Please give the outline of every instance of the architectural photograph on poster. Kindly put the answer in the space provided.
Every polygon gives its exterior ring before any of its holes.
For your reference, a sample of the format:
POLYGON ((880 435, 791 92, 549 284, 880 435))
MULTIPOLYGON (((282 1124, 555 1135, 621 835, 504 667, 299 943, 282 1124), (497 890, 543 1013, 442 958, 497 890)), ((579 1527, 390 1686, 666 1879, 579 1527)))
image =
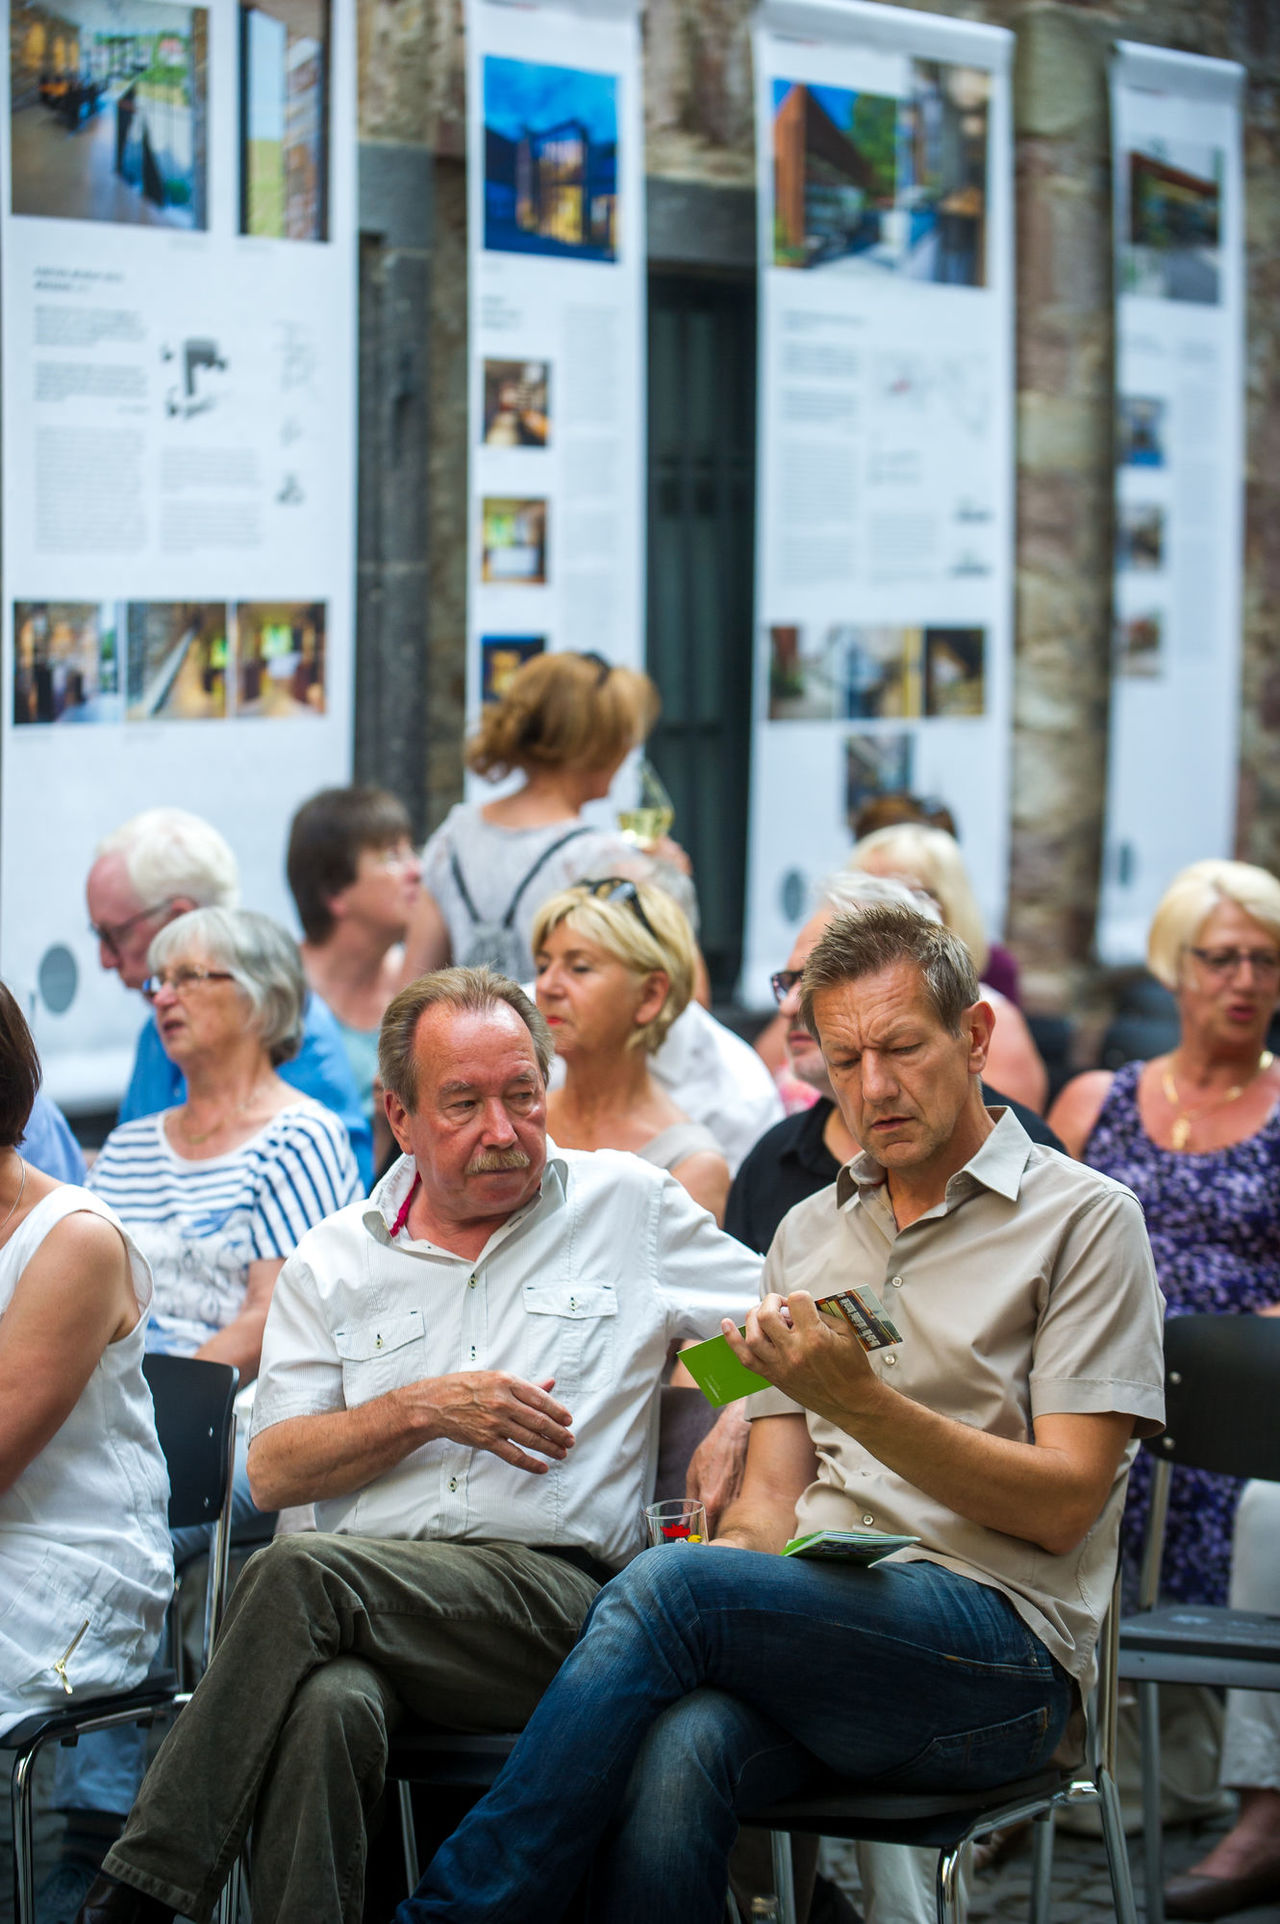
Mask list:
POLYGON ((613 75, 488 55, 484 57, 484 245, 487 250, 543 254, 602 263, 617 260, 619 239, 617 78, 613 75))
POLYGON ((985 630, 980 627, 928 627, 923 632, 924 713, 927 718, 978 718, 986 712, 985 662, 986 650, 985 630))
POLYGON ((989 74, 981 69, 918 59, 910 63, 910 91, 905 98, 777 78, 772 83, 774 175, 774 264, 779 267, 897 273, 909 279, 973 286, 986 284, 986 246, 989 74))
POLYGON ((1118 505, 1116 537, 1116 553, 1117 567, 1125 570, 1152 571, 1161 567, 1165 557, 1165 509, 1159 503, 1124 501, 1118 505))
POLYGON ((277 720, 323 714, 326 708, 326 606, 322 603, 282 603, 238 603, 235 610, 236 648, 236 716, 277 720))
POLYGON ((1162 611, 1149 609, 1136 615, 1121 618, 1116 622, 1114 670, 1117 675, 1130 678, 1153 679, 1163 675, 1164 619, 1162 611))
POLYGON ((328 240, 328 203, 330 19, 329 0, 266 0, 266 4, 240 5, 241 102, 240 145, 241 182, 240 229, 244 234, 300 241, 328 240))
POLYGON ((1167 460, 1167 403, 1162 398, 1123 396, 1118 400, 1117 447, 1117 461, 1119 465, 1152 469, 1165 468, 1167 460))
POLYGON ((856 834, 854 825, 860 812, 869 800, 880 794, 909 792, 913 789, 914 736, 911 731, 849 734, 845 743, 845 813, 850 834, 856 834))
POLYGON ((13 214, 202 230, 206 227, 208 9, 168 4, 161 0, 14 0, 10 14, 11 173, 13 214))
POLYGON ((1159 298, 1215 305, 1220 301, 1221 255, 1221 203, 1224 156, 1222 148, 1187 141, 1154 139, 1127 154, 1128 221, 1126 243, 1121 249, 1121 283, 1123 292, 1159 298))
POLYGON ((226 603, 129 602, 125 619, 127 717, 128 721, 217 720, 227 715, 228 635, 226 603))
POLYGON ((506 693, 515 675, 523 664, 546 650, 545 636, 487 635, 481 638, 481 700, 486 703, 500 700, 506 693))
POLYGON ((12 712, 14 724, 119 722, 122 718, 119 657, 122 608, 115 603, 18 602, 14 604, 14 676, 12 712))
POLYGON ((526 447, 543 448, 548 445, 551 433, 550 401, 550 366, 546 361, 484 360, 484 380, 483 444, 487 446, 502 448, 526 447))
POLYGON ((541 498, 517 499, 502 497, 485 497, 482 508, 482 582, 493 585, 544 585, 547 580, 547 501, 541 498))

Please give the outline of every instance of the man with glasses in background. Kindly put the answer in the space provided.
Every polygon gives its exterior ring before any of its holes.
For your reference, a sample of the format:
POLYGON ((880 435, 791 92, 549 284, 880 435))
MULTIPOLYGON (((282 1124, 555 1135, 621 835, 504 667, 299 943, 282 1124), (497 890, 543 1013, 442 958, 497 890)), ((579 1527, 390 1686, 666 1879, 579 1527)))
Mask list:
MULTIPOLYGON (((156 934, 179 916, 197 907, 236 907, 240 895, 236 857, 219 831, 197 816, 179 808, 148 809, 125 822, 99 844, 85 885, 90 927, 98 942, 101 967, 117 973, 125 987, 139 992, 149 972, 147 952, 156 934)), ((372 1180, 371 1124, 362 1112, 337 1026, 328 1008, 313 994, 308 998, 300 1053, 279 1068, 283 1080, 333 1111, 345 1125, 365 1185, 372 1180)), ((183 1078, 162 1049, 154 1018, 149 1016, 139 1035, 131 1076, 119 1109, 120 1123, 157 1112, 184 1100, 183 1078)))

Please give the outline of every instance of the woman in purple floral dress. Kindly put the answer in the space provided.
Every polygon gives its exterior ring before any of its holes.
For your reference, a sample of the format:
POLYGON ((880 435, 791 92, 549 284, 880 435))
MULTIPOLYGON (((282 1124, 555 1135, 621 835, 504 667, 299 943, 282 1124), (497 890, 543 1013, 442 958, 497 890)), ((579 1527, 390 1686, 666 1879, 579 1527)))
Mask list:
MULTIPOLYGON (((1280 882, 1261 869, 1234 862, 1206 860, 1180 873, 1164 896, 1151 923, 1149 967, 1178 997, 1180 1042, 1167 1057, 1074 1078, 1055 1102, 1049 1122, 1075 1156, 1131 1187, 1141 1200, 1168 1313, 1277 1313, 1280 1301, 1280 1067, 1265 1049, 1266 1033, 1280 993, 1280 882)), ((1188 1602, 1225 1603, 1238 1483, 1214 1474, 1182 1470, 1173 1480, 1162 1583, 1165 1596, 1188 1602)), ((1143 1452, 1132 1470, 1124 1533, 1125 1564, 1136 1570, 1146 1513, 1151 1459, 1143 1452)))
MULTIPOLYGON (((1166 893, 1152 922, 1147 953, 1151 969, 1178 997, 1179 1044, 1167 1057, 1076 1078, 1060 1095, 1048 1120, 1073 1154, 1131 1187, 1141 1199, 1168 1313, 1280 1314, 1280 1070, 1264 1043, 1280 990, 1280 882, 1261 869, 1234 862, 1206 860, 1180 873, 1166 893)), ((1239 1821, 1190 1872, 1166 1885, 1165 1907, 1170 1918, 1213 1919, 1280 1895, 1280 1795, 1266 1770, 1261 1784, 1242 1785, 1239 1821)), ((1190 1603, 1226 1602, 1240 1485, 1233 1479, 1183 1469, 1173 1478, 1161 1582, 1164 1595, 1190 1603)), ((1122 1539, 1128 1587, 1135 1580, 1148 1504, 1151 1457, 1140 1452, 1131 1473, 1122 1539)))

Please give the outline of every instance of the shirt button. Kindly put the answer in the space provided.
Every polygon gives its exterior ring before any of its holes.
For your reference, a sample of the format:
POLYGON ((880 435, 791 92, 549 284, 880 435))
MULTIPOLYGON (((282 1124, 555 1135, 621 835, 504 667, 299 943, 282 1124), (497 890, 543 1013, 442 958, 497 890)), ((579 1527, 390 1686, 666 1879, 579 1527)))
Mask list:
POLYGON ((470 1357, 472 1361, 475 1361, 477 1357, 477 1347, 474 1345, 470 1345, 470 1357))
POLYGON ((862 1516, 863 1525, 869 1527, 873 1525, 875 1521, 873 1514, 867 1513, 862 1516))
POLYGON ((884 1357, 884 1363, 885 1367, 891 1367, 896 1366, 897 1359, 895 1354, 891 1352, 884 1357))
POLYGON ((450 1478, 448 1487, 450 1492, 456 1492, 458 1485, 458 1480, 456 1476, 450 1478))
POLYGON ((896 1276, 891 1279, 893 1288, 894 1287, 902 1288, 903 1280, 901 1276, 896 1276))
POLYGON ((477 1277, 473 1274, 469 1280, 469 1288, 474 1289, 477 1283, 477 1277))

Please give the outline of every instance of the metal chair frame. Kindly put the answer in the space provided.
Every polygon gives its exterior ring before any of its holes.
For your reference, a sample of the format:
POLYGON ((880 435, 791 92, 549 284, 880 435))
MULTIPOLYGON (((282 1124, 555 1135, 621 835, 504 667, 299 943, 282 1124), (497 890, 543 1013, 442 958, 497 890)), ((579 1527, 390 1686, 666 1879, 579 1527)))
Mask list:
MULTIPOLYGON (((171 1477, 170 1528, 213 1522, 204 1634, 206 1657, 220 1624, 226 1589, 230 1536, 230 1514, 235 1435, 234 1400, 239 1373, 231 1366, 197 1359, 156 1355, 144 1358, 143 1366, 156 1403, 156 1427, 171 1477), (192 1372, 217 1372, 203 1377, 217 1408, 200 1410, 199 1421, 209 1425, 198 1453, 202 1460, 188 1475, 193 1448, 190 1415, 192 1372)), ((55 1742, 74 1746, 82 1735, 129 1724, 152 1724, 158 1715, 186 1701, 171 1670, 148 1676, 135 1688, 33 1713, 0 1737, 0 1751, 15 1752, 11 1781, 14 1868, 14 1911, 16 1924, 35 1924, 33 1782, 35 1766, 43 1749, 55 1742)))
POLYGON ((1051 1897, 1053 1813, 1060 1805, 1099 1805, 1117 1924, 1136 1924, 1134 1896, 1114 1772, 1116 1739, 1119 1585, 1118 1574, 1098 1648, 1099 1678, 1088 1713, 1087 1764, 1070 1771, 1050 1769, 990 1790, 962 1793, 875 1792, 853 1782, 743 1815, 741 1822, 771 1830, 780 1924, 797 1924, 789 1842, 791 1831, 864 1841, 938 1846, 939 1858, 935 1889, 938 1924, 956 1924, 959 1913, 959 1870, 965 1845, 999 1827, 1034 1819, 1031 1924, 1047 1924, 1051 1897))
POLYGON ((1240 1477, 1280 1480, 1280 1428, 1274 1421, 1275 1385, 1280 1368, 1280 1319, 1243 1315, 1185 1315, 1168 1319, 1165 1334, 1167 1428, 1144 1446, 1156 1458, 1139 1583, 1139 1612, 1121 1621, 1118 1676, 1137 1684, 1142 1768, 1144 1879, 1147 1924, 1164 1924, 1159 1711, 1159 1683, 1179 1681, 1255 1690, 1280 1689, 1280 1619, 1218 1606, 1160 1606, 1159 1589, 1172 1473, 1177 1463, 1240 1477))

